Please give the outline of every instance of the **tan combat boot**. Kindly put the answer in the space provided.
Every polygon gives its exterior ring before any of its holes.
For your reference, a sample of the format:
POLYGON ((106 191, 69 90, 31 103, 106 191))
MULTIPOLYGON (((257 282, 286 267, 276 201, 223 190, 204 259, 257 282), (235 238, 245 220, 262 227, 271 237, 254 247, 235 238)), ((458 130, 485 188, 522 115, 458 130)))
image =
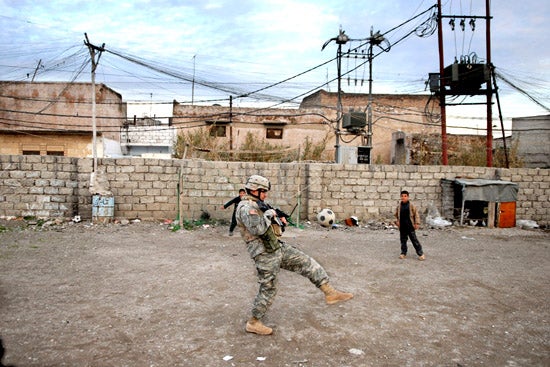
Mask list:
POLYGON ((245 330, 250 333, 254 333, 260 335, 271 335, 273 331, 272 328, 270 328, 264 325, 261 321, 254 317, 252 317, 247 321, 245 330))
POLYGON ((324 292, 327 305, 328 304, 333 304, 353 298, 353 294, 349 293, 341 292, 333 288, 329 283, 324 283, 326 284, 321 285, 320 289, 324 292))

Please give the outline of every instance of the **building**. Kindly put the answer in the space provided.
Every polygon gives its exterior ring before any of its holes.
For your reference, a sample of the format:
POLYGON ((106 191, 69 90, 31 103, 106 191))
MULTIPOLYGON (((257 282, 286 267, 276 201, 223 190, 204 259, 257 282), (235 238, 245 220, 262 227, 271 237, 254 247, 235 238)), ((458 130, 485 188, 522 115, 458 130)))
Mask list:
MULTIPOLYGON (((93 153, 93 107, 91 93, 92 87, 91 83, 39 82, 6 82, 0 82, 0 154, 31 155, 55 155, 75 157, 91 157, 93 153)), ((96 147, 98 157, 121 155, 120 146, 120 130, 126 120, 126 107, 121 95, 103 84, 97 84, 95 88, 96 96, 95 112, 96 120, 96 147)))
MULTIPOLYGON (((355 94, 341 93, 342 113, 365 112, 367 118, 364 135, 359 139, 355 139, 353 128, 349 130, 341 129, 341 137, 345 145, 364 146, 368 144, 369 129, 371 131, 372 149, 370 153, 371 157, 371 163, 387 164, 392 163, 405 164, 404 158, 395 156, 398 152, 403 151, 402 147, 396 146, 394 133, 399 132, 405 134, 421 134, 426 135, 440 133, 440 125, 429 120, 425 111, 430 106, 431 100, 429 95, 377 94, 372 95, 371 109, 372 117, 368 117, 369 94, 355 94), (346 142, 351 140, 351 144, 346 142)), ((300 106, 302 108, 320 108, 332 120, 336 120, 338 99, 338 94, 321 90, 304 98, 300 106)))
MULTIPOLYGON (((266 108, 188 105, 174 101, 166 121, 146 116, 127 119, 127 103, 122 101, 121 95, 100 83, 96 88, 96 109, 97 151, 98 157, 117 157, 121 156, 167 158, 174 156, 174 145, 179 135, 205 131, 215 143, 207 146, 197 142, 186 151, 187 157, 203 158, 206 152, 215 153, 207 158, 220 160, 245 158, 254 161, 256 151, 248 150, 251 141, 273 151, 273 161, 296 161, 307 150, 323 148, 323 152, 312 158, 319 161, 334 161, 336 157, 340 163, 407 164, 435 165, 441 163, 441 134, 439 121, 432 121, 429 111, 438 109, 429 95, 373 94, 369 113, 369 94, 333 93, 321 90, 305 97, 298 108, 266 108)), ((0 154, 20 154, 61 155, 75 157, 92 157, 92 108, 90 83, 56 83, 0 82, 0 154)), ((525 153, 533 159, 532 165, 543 167, 548 163, 548 147, 535 142, 540 132, 547 135, 548 116, 514 119, 518 141, 534 139, 531 143, 521 144, 525 153), (541 148, 536 152, 530 152, 537 146, 541 148)), ((449 156, 461 153, 464 141, 454 146, 449 135, 449 156)))
POLYGON ((550 168, 550 115, 537 116, 514 118, 512 120, 512 137, 510 146, 517 146, 517 154, 523 162, 523 166, 527 168, 550 168))
MULTIPOLYGON (((321 90, 304 98, 298 109, 289 109, 231 108, 219 106, 199 106, 174 103, 173 118, 173 126, 181 132, 187 132, 208 126, 211 135, 219 138, 227 152, 234 152, 242 148, 248 136, 279 146, 281 150, 296 152, 309 143, 324 143, 326 147, 324 158, 332 161, 336 155, 336 144, 340 150, 340 163, 370 163, 361 159, 361 150, 369 144, 369 128, 367 118, 368 94, 341 94, 343 118, 338 122, 338 94, 321 90), (353 116, 359 116, 363 119, 356 125, 353 121, 353 116)), ((428 121, 424 112, 430 101, 430 95, 373 95, 371 125, 372 149, 368 152, 371 163, 390 163, 392 159, 392 134, 397 131, 413 134, 432 134, 440 131, 439 124, 428 121)))
POLYGON ((162 124, 160 120, 148 117, 140 118, 135 117, 134 119, 126 121, 121 132, 121 146, 122 154, 128 156, 148 158, 160 158, 167 159, 172 158, 175 135, 175 129, 169 124, 162 124))
POLYGON ((172 125, 181 133, 190 133, 207 127, 210 136, 216 137, 219 143, 216 147, 208 146, 193 146, 193 151, 218 149, 219 156, 241 154, 254 154, 254 152, 243 151, 247 141, 251 139, 268 144, 275 148, 274 154, 284 154, 290 156, 304 148, 307 142, 323 142, 331 131, 329 123, 320 111, 309 109, 288 109, 230 108, 217 105, 209 106, 184 105, 174 102, 173 119, 172 125))

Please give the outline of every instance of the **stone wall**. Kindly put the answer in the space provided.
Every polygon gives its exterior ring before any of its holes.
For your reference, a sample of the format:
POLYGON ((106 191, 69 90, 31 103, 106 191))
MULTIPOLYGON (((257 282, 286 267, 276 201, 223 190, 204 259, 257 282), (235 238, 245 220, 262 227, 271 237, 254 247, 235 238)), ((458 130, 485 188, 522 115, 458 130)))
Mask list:
MULTIPOLYGON (((317 212, 324 207, 331 207, 340 219, 355 215, 362 221, 375 220, 386 221, 391 219, 402 189, 410 190, 412 200, 425 211, 431 204, 440 210, 443 204, 441 179, 468 178, 501 179, 519 184, 516 218, 533 220, 542 226, 548 226, 550 215, 550 169, 503 169, 480 167, 391 165, 357 165, 313 163, 282 163, 219 162, 196 160, 174 160, 132 158, 98 159, 98 172, 104 172, 115 198, 114 217, 119 218, 140 218, 144 220, 176 219, 180 209, 184 219, 197 219, 205 212, 215 219, 230 219, 231 210, 221 210, 220 206, 235 196, 249 175, 258 174, 268 177, 272 183, 272 190, 267 201, 287 212, 300 213, 301 220, 314 219, 317 212)), ((89 182, 93 164, 92 159, 49 156, 24 156, 0 155, 0 217, 34 216, 39 217, 71 217, 77 213, 85 219, 91 219, 92 208, 89 182)))

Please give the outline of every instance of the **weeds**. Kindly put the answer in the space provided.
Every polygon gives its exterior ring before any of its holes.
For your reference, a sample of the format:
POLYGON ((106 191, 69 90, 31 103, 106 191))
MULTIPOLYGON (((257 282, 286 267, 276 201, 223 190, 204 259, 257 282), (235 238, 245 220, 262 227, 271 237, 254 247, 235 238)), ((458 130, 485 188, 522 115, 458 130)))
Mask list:
POLYGON ((289 162, 301 160, 316 161, 322 161, 327 159, 325 150, 328 139, 328 134, 319 142, 314 143, 310 137, 306 137, 302 145, 301 149, 271 143, 260 137, 248 132, 245 137, 243 142, 237 149, 229 149, 227 139, 220 138, 210 132, 210 128, 197 129, 178 135, 174 148, 174 156, 182 159, 186 151, 186 158, 200 158, 215 161, 236 161, 259 162, 289 162))

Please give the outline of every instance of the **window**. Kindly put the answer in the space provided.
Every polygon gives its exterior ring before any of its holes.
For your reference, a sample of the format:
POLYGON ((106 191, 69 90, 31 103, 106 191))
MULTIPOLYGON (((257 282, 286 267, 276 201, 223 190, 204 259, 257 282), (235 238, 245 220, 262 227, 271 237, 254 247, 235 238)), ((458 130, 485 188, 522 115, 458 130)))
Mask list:
POLYGON ((62 151, 48 151, 47 150, 46 155, 51 156, 64 156, 64 152, 62 151))
POLYGON ((283 137, 283 128, 281 127, 270 127, 266 128, 266 138, 269 139, 282 139, 283 137))
POLYGON ((38 155, 59 156, 65 156, 65 145, 48 145, 43 143, 41 144, 21 144, 20 147, 22 155, 38 155))
POLYGON ((214 125, 210 127, 210 136, 215 137, 226 137, 226 126, 224 125, 214 125))

